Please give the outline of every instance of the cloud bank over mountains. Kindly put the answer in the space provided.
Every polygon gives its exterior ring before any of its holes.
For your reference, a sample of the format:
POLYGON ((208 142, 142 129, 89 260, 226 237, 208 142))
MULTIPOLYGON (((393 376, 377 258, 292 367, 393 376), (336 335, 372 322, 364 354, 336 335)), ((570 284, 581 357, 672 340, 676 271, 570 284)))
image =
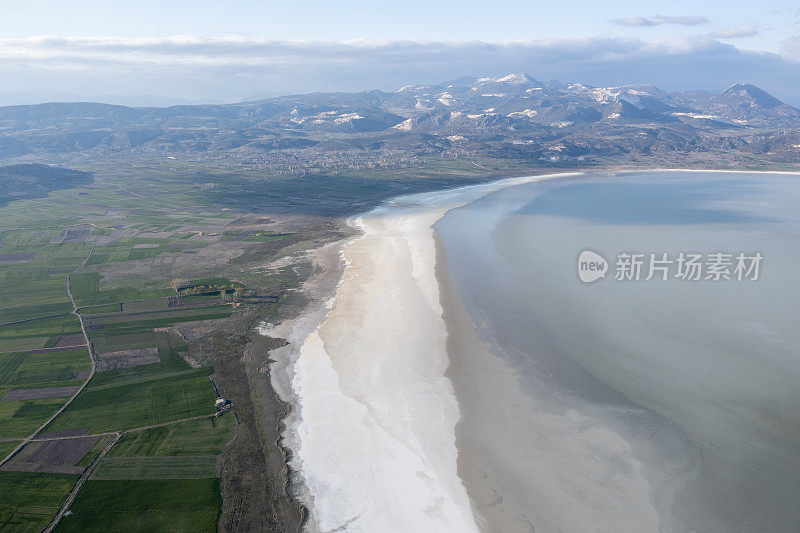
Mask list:
MULTIPOLYGON (((476 41, 449 42, 388 40, 316 41, 281 41, 246 37, 202 38, 184 35, 161 38, 87 37, 42 36, 19 39, 0 39, 0 73, 7 91, 69 92, 88 95, 107 94, 152 94, 190 100, 205 99, 240 100, 259 93, 282 94, 306 92, 353 91, 372 89, 392 90, 409 83, 429 83, 469 75, 491 75, 524 70, 541 79, 551 78, 597 85, 653 83, 667 90, 721 89, 737 82, 751 82, 797 106, 796 85, 800 77, 800 37, 787 42, 780 54, 744 50, 717 39, 743 37, 758 31, 758 27, 745 26, 706 36, 679 36, 657 41, 615 37, 589 37, 549 40, 520 40, 495 43, 476 41)), ((701 17, 652 17, 646 20, 659 24, 702 24, 701 17)))

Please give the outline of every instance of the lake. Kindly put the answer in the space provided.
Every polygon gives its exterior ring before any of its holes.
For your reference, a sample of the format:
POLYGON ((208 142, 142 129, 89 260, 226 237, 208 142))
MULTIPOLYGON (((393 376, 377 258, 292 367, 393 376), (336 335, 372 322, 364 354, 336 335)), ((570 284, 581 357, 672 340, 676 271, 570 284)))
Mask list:
POLYGON ((566 530, 777 531, 794 529, 800 522, 800 333, 797 323, 800 297, 800 183, 797 175, 760 173, 655 171, 596 173, 507 187, 447 213, 434 227, 439 239, 439 271, 450 336, 448 373, 462 409, 458 427, 459 471, 476 510, 490 530, 562 529, 566 530), (585 284, 578 276, 578 255, 588 249, 607 261, 606 277, 585 284), (680 275, 691 255, 701 267, 697 279, 680 275), (641 268, 634 277, 630 259, 641 268), (651 275, 651 260, 661 261, 651 275))

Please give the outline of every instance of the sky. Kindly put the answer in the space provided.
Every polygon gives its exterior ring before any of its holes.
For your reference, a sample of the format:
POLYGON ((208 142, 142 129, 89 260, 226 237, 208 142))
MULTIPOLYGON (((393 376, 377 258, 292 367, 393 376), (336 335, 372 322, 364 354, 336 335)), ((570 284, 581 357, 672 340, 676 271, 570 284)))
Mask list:
POLYGON ((666 90, 721 90, 736 82, 751 82, 796 105, 800 103, 800 1, 606 1, 574 0, 570 2, 445 0, 436 2, 415 0, 389 3, 357 0, 285 2, 238 0, 215 1, 142 0, 132 3, 80 0, 69 1, 3 0, 0 4, 0 105, 57 100, 89 99, 134 105, 166 105, 179 102, 238 101, 282 94, 337 91, 393 90, 410 83, 434 83, 465 76, 491 76, 524 71, 535 77, 599 85, 653 83, 666 90))

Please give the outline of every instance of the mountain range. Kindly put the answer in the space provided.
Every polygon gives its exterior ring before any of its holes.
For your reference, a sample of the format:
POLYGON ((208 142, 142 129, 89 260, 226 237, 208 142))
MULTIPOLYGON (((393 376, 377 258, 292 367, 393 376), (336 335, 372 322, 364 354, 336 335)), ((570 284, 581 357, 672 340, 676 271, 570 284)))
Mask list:
POLYGON ((434 155, 446 152, 558 161, 584 160, 611 155, 727 150, 769 154, 784 162, 798 162, 800 111, 751 84, 736 84, 717 94, 699 91, 665 92, 652 85, 598 87, 550 80, 544 82, 522 72, 498 78, 463 78, 435 85, 408 85, 393 92, 315 93, 220 105, 177 105, 163 108, 122 106, 94 103, 57 103, 0 107, 0 159, 8 161, 29 159, 37 155, 79 153, 100 155, 123 152, 189 156, 209 154, 256 159, 291 153, 302 162, 335 151, 356 151, 381 154, 434 155))

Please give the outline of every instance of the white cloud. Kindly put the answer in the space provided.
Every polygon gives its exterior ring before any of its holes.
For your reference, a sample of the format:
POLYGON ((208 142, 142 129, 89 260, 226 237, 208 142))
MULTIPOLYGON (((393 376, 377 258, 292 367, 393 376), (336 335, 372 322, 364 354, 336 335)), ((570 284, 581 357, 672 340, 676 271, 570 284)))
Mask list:
POLYGON ((704 24, 709 22, 708 18, 703 16, 672 16, 658 15, 650 17, 646 17, 637 15, 632 15, 621 18, 613 19, 610 22, 617 25, 632 27, 648 27, 657 26, 665 24, 673 24, 687 26, 692 26, 704 24))
POLYGON ((781 52, 784 57, 791 59, 800 61, 800 35, 792 38, 787 41, 782 48, 781 52))
POLYGON ((727 39, 742 38, 757 35, 760 31, 760 24, 753 22, 740 26, 717 31, 710 34, 711 37, 719 39, 727 39))
POLYGON ((632 27, 647 27, 660 25, 662 23, 653 19, 641 16, 631 15, 621 18, 614 19, 609 22, 618 25, 632 27))
POLYGON ((443 42, 388 40, 322 41, 279 41, 238 36, 210 39, 182 35, 164 38, 82 37, 39 36, 22 39, 0 39, 0 75, 6 91, 60 91, 92 95, 100 93, 133 95, 148 94, 186 99, 237 100, 258 93, 291 93, 324 91, 393 90, 409 83, 433 83, 470 75, 502 75, 523 70, 540 79, 550 78, 600 85, 635 83, 655 83, 665 89, 719 89, 744 80, 763 86, 780 97, 792 101, 800 71, 798 42, 787 43, 782 55, 744 51, 709 37, 674 37, 656 42, 630 38, 590 37, 553 40, 525 40, 491 43, 476 41, 443 42))

